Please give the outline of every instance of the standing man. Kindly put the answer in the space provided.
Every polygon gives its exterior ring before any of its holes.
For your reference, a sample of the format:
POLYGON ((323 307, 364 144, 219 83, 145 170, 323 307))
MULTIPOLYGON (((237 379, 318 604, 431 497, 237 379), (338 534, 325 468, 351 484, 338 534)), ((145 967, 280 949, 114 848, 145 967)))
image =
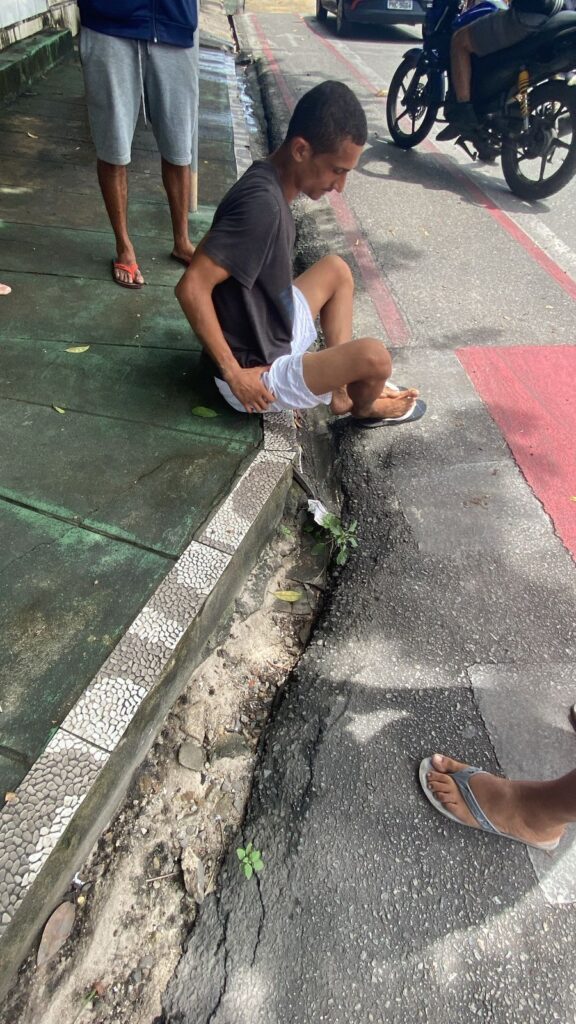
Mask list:
POLYGON ((229 404, 240 412, 254 413, 310 408, 320 404, 329 405, 335 414, 351 413, 357 425, 364 428, 405 423, 420 418, 425 408, 415 389, 401 390, 387 383, 391 370, 391 358, 381 341, 371 338, 352 340, 353 278, 348 265, 338 256, 329 254, 292 281, 292 265, 295 228, 289 204, 301 193, 316 201, 331 191, 343 192, 348 174, 355 168, 367 138, 366 116, 357 98, 345 84, 327 80, 306 93, 295 106, 283 144, 265 160, 255 162, 225 196, 216 212, 211 229, 203 239, 176 290, 178 301, 214 365, 216 385, 229 404), (320 351, 309 351, 316 340, 315 318, 319 317, 326 347, 320 351))
POLYGON ((91 131, 97 153, 97 174, 105 205, 116 240, 116 257, 112 262, 112 279, 123 288, 140 288, 144 282, 128 232, 127 212, 128 200, 127 166, 130 162, 133 137, 142 101, 145 118, 150 119, 161 156, 162 178, 169 202, 174 241, 171 257, 187 266, 194 251, 188 232, 188 216, 190 207, 192 146, 197 129, 198 89, 197 0, 78 0, 81 23, 80 50, 91 131))

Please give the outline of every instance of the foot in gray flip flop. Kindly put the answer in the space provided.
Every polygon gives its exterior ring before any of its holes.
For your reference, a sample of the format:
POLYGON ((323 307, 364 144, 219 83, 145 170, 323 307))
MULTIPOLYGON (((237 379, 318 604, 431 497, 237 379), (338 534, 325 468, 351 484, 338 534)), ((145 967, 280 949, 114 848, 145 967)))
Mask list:
POLYGON ((439 813, 460 825, 474 828, 487 832, 492 835, 509 839, 540 850, 549 851, 556 849, 560 841, 559 839, 548 842, 530 842, 500 830, 493 824, 483 811, 470 788, 470 778, 479 773, 490 774, 479 768, 472 766, 468 766, 458 771, 451 771, 446 773, 456 785, 472 816, 475 820, 475 824, 469 824, 461 820, 455 815, 451 813, 429 787, 428 772, 439 772, 432 762, 432 758, 428 757, 422 760, 419 770, 419 780, 423 791, 429 801, 439 813))

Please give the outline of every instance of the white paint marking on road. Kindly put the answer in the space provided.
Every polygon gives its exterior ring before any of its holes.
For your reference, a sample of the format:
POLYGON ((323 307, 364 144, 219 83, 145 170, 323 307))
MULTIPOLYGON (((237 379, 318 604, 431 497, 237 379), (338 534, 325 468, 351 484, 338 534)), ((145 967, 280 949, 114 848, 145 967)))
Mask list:
POLYGON ((538 219, 534 219, 531 223, 531 228, 530 233, 536 236, 535 240, 566 272, 576 277, 576 253, 557 236, 548 226, 538 219))

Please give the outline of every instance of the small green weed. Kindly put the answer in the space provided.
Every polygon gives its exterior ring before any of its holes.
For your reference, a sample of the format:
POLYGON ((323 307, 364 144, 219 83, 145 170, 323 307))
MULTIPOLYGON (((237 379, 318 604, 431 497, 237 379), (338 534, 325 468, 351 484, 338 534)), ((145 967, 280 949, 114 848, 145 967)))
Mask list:
POLYGON ((255 849, 251 840, 245 848, 237 848, 236 853, 240 863, 241 869, 247 879, 251 878, 254 872, 258 872, 262 870, 264 866, 261 851, 255 849))
POLYGON ((314 522, 305 526, 304 530, 312 535, 316 541, 313 550, 320 553, 329 545, 331 555, 335 553, 335 561, 338 566, 344 565, 349 557, 350 549, 355 549, 358 545, 356 534, 358 524, 356 520, 352 520, 348 526, 344 527, 340 518, 332 513, 328 512, 320 502, 314 501, 308 501, 309 512, 314 518, 314 522))

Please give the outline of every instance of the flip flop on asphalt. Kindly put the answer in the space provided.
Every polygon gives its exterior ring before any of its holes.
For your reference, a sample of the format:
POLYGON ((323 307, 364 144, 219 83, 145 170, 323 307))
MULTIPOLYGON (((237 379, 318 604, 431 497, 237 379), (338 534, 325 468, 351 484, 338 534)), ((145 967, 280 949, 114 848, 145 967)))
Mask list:
POLYGON ((142 288, 144 282, 139 282, 135 280, 136 276, 140 271, 137 263, 125 264, 116 260, 112 260, 112 277, 114 282, 121 287, 134 290, 142 288), (130 277, 130 282, 120 280, 117 276, 117 271, 121 271, 127 273, 130 277))
POLYGON ((419 769, 419 781, 425 796, 439 813, 462 826, 484 831, 495 836, 508 839, 539 850, 552 851, 558 847, 560 840, 538 843, 532 843, 499 830, 483 812, 470 787, 469 780, 478 773, 489 774, 482 769, 470 765, 459 771, 446 773, 455 783, 463 799, 472 815, 476 821, 476 825, 469 825, 450 812, 431 790, 428 785, 428 775, 429 771, 438 772, 430 757, 422 760, 419 769))
POLYGON ((424 401, 420 399, 416 399, 411 407, 402 415, 398 417, 378 418, 364 418, 350 417, 352 423, 357 427, 361 429, 373 429, 381 427, 400 425, 416 421, 422 418, 426 411, 426 405, 424 401))

